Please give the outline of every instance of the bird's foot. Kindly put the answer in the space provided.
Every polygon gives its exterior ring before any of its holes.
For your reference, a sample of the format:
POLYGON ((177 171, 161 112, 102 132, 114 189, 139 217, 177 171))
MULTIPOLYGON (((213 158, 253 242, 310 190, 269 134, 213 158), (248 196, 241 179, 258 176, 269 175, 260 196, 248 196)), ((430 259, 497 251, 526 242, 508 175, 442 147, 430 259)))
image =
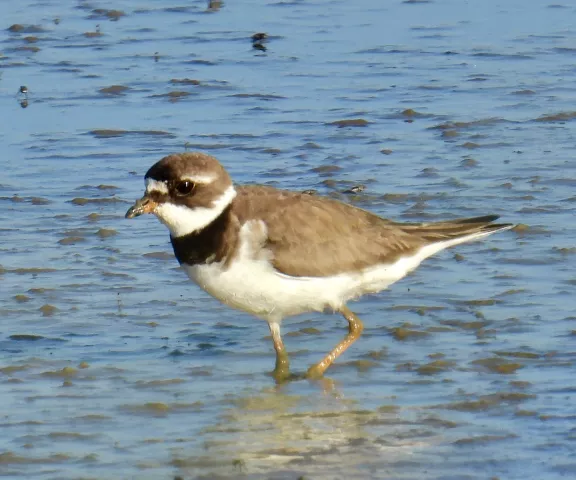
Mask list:
POLYGON ((290 372, 288 356, 284 353, 285 354, 278 354, 277 356, 275 368, 272 373, 272 375, 278 385, 290 380, 292 376, 290 372))
POLYGON ((282 369, 275 368, 272 372, 272 376, 277 384, 282 384, 287 382, 293 379, 293 375, 290 372, 288 368, 282 369))
POLYGON ((325 369, 320 366, 320 365, 317 364, 312 366, 307 370, 306 374, 306 378, 313 380, 316 380, 321 378, 325 375, 324 374, 325 369))

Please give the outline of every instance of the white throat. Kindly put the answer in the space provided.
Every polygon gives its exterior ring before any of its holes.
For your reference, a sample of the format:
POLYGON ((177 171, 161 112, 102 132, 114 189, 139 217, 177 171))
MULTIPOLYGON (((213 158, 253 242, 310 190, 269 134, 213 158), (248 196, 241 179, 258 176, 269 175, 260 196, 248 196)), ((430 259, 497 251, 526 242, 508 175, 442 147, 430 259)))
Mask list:
POLYGON ((194 232, 203 229, 215 220, 235 198, 236 192, 233 186, 230 186, 219 198, 213 201, 211 207, 204 207, 192 208, 167 202, 159 205, 155 209, 154 213, 163 224, 170 230, 171 236, 177 238, 194 232))

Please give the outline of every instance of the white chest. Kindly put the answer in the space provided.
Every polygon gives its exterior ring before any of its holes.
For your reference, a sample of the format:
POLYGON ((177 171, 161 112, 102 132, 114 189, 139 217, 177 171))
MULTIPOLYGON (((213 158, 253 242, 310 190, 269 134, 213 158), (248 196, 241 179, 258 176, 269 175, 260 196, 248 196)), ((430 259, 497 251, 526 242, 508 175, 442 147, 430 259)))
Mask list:
POLYGON ((286 316, 312 311, 322 311, 326 306, 326 299, 320 298, 312 292, 310 282, 289 277, 278 273, 265 261, 237 261, 226 269, 222 263, 188 266, 182 266, 189 277, 208 293, 229 306, 248 312, 265 319, 280 319, 286 316))

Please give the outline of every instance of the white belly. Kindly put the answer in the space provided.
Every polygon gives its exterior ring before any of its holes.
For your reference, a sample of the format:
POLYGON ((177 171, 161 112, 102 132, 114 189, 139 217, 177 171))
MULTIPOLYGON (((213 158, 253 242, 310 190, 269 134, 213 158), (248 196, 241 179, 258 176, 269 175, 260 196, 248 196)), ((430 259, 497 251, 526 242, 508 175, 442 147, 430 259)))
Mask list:
POLYGON ((349 300, 370 292, 380 291, 404 276, 407 271, 383 265, 367 269, 362 272, 342 274, 328 277, 290 277, 276 271, 264 260, 237 261, 225 270, 220 262, 205 265, 183 266, 189 277, 207 292, 229 306, 248 312, 265 319, 278 321, 284 317, 314 311, 322 311, 326 309, 336 310, 349 300))

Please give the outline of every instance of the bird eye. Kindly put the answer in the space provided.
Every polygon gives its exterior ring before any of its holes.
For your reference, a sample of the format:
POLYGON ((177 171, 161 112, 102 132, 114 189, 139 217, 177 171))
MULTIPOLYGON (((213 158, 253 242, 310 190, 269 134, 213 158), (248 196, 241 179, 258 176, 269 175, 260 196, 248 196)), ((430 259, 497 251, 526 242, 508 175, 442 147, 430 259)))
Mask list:
POLYGON ((195 186, 196 185, 192 182, 188 180, 183 180, 185 181, 178 182, 175 187, 175 191, 178 196, 185 196, 190 194, 193 190, 195 186))

